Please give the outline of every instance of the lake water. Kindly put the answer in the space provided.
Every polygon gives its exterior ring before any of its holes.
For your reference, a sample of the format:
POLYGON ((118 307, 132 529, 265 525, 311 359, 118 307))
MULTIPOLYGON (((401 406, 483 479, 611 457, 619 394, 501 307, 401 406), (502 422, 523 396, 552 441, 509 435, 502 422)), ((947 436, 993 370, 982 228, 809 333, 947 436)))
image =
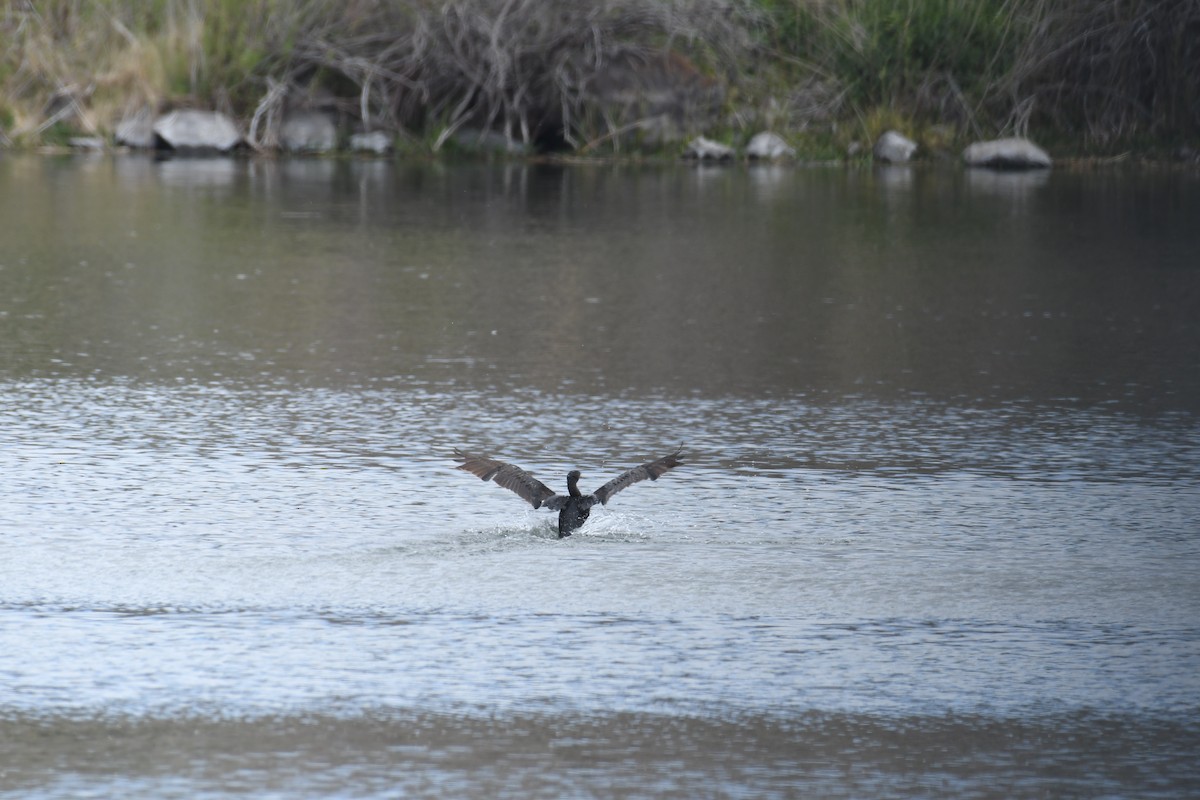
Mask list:
POLYGON ((894 168, 486 165, 480 164, 0 157, 0 797, 1181 797, 1200 793, 1200 174, 1157 170, 991 174, 946 167, 894 168), (685 466, 621 493, 572 538, 556 540, 553 515, 454 468, 454 447, 508 459, 562 491, 567 470, 581 468, 585 490, 683 443, 685 466))

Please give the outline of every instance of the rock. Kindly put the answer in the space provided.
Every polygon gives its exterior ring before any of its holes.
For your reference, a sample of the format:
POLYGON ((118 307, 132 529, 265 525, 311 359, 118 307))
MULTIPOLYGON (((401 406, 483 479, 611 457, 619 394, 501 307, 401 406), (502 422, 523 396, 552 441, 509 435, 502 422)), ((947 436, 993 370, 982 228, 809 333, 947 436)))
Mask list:
POLYGON ((886 163, 907 163, 917 149, 917 144, 894 130, 889 130, 882 134, 875 144, 873 150, 874 160, 886 163))
POLYGON ((349 142, 350 150, 358 152, 369 152, 382 155, 391 151, 394 146, 393 137, 382 131, 377 130, 372 132, 357 133, 350 136, 349 142))
POLYGON ((466 152, 487 153, 502 153, 510 155, 524 155, 528 153, 529 149, 521 140, 510 138, 499 132, 472 128, 462 128, 457 131, 451 137, 457 146, 466 152))
POLYGON ((116 144, 131 147, 149 149, 155 147, 154 121, 150 109, 144 108, 131 115, 127 116, 117 124, 114 139, 116 144))
POLYGON ((1008 138, 974 143, 963 150, 963 158, 967 165, 975 167, 986 167, 996 169, 1028 169, 1049 168, 1053 162, 1047 153, 1029 140, 1022 138, 1008 138))
POLYGON ((160 118, 153 124, 153 131, 161 145, 171 149, 190 151, 202 151, 211 150, 227 152, 241 142, 242 138, 232 120, 218 112, 185 109, 171 112, 160 118))
POLYGON ((735 157, 734 149, 726 145, 709 140, 703 137, 697 137, 689 143, 684 153, 685 158, 700 160, 712 160, 719 161, 730 160, 735 157))
POLYGON ((783 138, 777 134, 770 132, 762 132, 755 135, 749 142, 746 152, 748 158, 753 159, 775 160, 782 158, 795 158, 795 149, 789 146, 783 138))
POLYGON ((105 143, 103 139, 99 137, 72 137, 68 139, 69 146, 74 149, 93 151, 103 151, 105 148, 105 143))
POLYGON ((334 150, 337 144, 337 130, 333 119, 327 114, 317 111, 298 111, 288 113, 284 119, 280 128, 279 139, 281 147, 288 152, 326 153, 334 150))

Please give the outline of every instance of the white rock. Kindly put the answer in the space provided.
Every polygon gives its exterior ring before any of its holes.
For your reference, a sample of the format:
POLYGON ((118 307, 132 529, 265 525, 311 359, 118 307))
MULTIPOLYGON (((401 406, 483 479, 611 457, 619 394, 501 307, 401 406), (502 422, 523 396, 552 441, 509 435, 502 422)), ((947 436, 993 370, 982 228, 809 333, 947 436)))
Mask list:
POLYGON ((70 137, 67 144, 72 148, 79 150, 92 151, 103 151, 105 148, 105 143, 103 139, 99 137, 70 137))
POLYGON ((757 159, 773 160, 783 158, 791 158, 795 156, 795 149, 789 146, 783 138, 777 134, 770 132, 762 132, 755 135, 748 144, 746 153, 748 158, 757 159))
POLYGON ((350 136, 349 143, 351 151, 364 152, 370 152, 378 154, 385 154, 393 149, 393 138, 383 131, 376 130, 364 133, 357 133, 350 136))
POLYGON ((918 147, 916 143, 894 130, 889 130, 882 134, 875 144, 873 150, 873 156, 876 161, 891 163, 904 163, 909 161, 918 147))
POLYGON ((207 150, 228 151, 238 144, 242 138, 233 122, 226 116, 218 112, 195 110, 176 110, 161 117, 154 123, 153 130, 156 136, 170 148, 180 150, 207 150))
POLYGON ((726 145, 702 137, 698 137, 689 143, 684 153, 684 157, 699 160, 729 160, 735 157, 734 149, 726 145))
POLYGON ((963 153, 963 159, 969 166, 988 167, 998 169, 1025 169, 1048 168, 1053 164, 1050 156, 1043 150, 1032 142, 1023 138, 1008 138, 974 143, 966 148, 963 153))

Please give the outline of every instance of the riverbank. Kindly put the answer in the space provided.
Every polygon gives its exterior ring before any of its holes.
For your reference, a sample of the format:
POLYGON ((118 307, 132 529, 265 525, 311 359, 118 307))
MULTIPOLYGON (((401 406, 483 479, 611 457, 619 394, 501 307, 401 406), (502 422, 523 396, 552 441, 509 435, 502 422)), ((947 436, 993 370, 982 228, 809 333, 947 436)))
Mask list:
POLYGON ((231 120, 245 145, 257 151, 349 149, 352 135, 374 135, 373 150, 424 156, 466 151, 583 156, 677 156, 697 134, 741 150, 760 131, 776 131, 802 160, 864 158, 883 132, 896 129, 917 144, 919 158, 955 157, 970 141, 1009 135, 1030 136, 1058 157, 1196 160, 1200 152, 1200 5, 1101 0, 918 0, 903 4, 804 0, 624 0, 584 4, 486 0, 396 3, 256 0, 252 2, 160 0, 53 0, 10 4, 0 17, 0 147, 109 146, 122 142, 122 126, 154 120, 175 109, 216 110, 231 120))

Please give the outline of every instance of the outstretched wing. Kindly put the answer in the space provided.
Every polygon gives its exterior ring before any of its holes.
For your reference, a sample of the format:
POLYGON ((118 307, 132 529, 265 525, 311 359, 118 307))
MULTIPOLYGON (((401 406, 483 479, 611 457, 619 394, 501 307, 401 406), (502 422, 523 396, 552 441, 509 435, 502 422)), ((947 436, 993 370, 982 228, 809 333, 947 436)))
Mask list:
POLYGON ((678 460, 682 450, 682 446, 673 453, 655 461, 647 463, 629 470, 604 485, 593 493, 596 499, 603 504, 607 503, 610 497, 628 486, 648 478, 654 480, 670 469, 683 463, 678 460))
POLYGON ((456 449, 455 454, 456 459, 462 462, 457 468, 470 472, 485 481, 491 480, 503 487, 512 491, 530 503, 536 509, 542 506, 545 501, 555 496, 554 492, 527 472, 513 465, 500 461, 480 456, 463 453, 456 449))

